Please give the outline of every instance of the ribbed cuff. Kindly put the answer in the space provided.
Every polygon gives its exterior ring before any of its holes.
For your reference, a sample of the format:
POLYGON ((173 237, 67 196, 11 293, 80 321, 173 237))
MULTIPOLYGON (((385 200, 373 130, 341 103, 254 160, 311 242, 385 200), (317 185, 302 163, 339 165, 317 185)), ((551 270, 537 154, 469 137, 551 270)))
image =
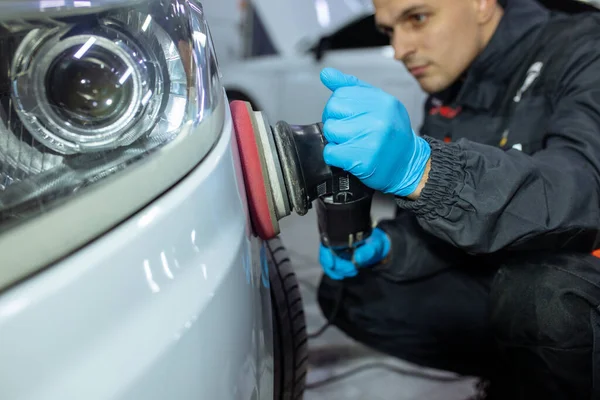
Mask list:
POLYGON ((431 148, 431 165, 427 182, 424 187, 418 199, 413 201, 402 197, 396 197, 396 202, 400 208, 412 211, 417 215, 426 218, 435 218, 448 215, 458 200, 458 194, 464 185, 465 165, 460 147, 457 143, 445 143, 439 140, 424 136, 423 137, 429 144, 431 148))

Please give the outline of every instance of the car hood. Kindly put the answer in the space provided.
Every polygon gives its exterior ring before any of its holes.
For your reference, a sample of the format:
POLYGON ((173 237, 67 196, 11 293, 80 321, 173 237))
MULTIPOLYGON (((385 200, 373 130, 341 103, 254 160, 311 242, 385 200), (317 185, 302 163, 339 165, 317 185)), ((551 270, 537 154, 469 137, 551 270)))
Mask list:
POLYGON ((317 42, 319 38, 325 36, 358 19, 373 14, 374 10, 371 0, 252 0, 251 2, 259 16, 273 43, 280 53, 292 53, 305 50, 317 42))

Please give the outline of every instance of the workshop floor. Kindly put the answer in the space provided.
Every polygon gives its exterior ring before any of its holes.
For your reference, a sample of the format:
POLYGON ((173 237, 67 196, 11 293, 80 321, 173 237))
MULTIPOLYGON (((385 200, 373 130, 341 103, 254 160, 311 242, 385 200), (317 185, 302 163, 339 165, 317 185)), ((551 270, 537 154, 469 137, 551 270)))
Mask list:
MULTIPOLYGON (((304 399, 311 400, 465 400, 474 394, 474 379, 447 380, 443 378, 454 378, 453 374, 444 371, 426 370, 411 364, 376 353, 353 341, 334 327, 330 327, 324 334, 310 342, 310 368, 307 380, 308 385, 360 368, 359 372, 343 379, 333 381, 307 390, 304 399), (392 371, 378 367, 364 369, 360 367, 381 362, 403 371, 392 371)), ((321 275, 321 271, 318 261, 318 237, 315 212, 311 210, 305 217, 294 215, 290 216, 281 221, 281 236, 289 252, 302 288, 303 299, 309 332, 314 332, 322 326, 325 321, 315 301, 315 288, 321 275)), ((381 196, 374 199, 373 218, 379 219, 393 215, 393 203, 390 198, 381 196)))

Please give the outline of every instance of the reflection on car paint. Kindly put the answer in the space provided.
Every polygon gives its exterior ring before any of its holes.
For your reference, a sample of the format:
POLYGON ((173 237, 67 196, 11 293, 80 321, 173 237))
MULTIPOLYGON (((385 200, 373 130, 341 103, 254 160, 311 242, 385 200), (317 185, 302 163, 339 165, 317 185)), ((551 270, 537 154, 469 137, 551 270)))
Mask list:
POLYGON ((261 280, 264 287, 268 288, 270 287, 269 278, 269 272, 268 259, 266 253, 266 246, 267 246, 266 242, 262 242, 260 250, 261 268, 261 280))
MULTIPOLYGON (((246 283, 250 285, 252 284, 252 265, 249 259, 249 257, 245 256, 242 258, 242 262, 245 273, 246 279, 246 283)), ((247 243, 245 242, 243 247, 247 247, 247 243)))
MULTIPOLYGON (((164 272, 167 277, 172 280, 174 277, 169 267, 169 265, 164 251, 163 250, 160 254, 164 272)), ((206 278, 206 271, 205 273, 205 280, 206 278)))
POLYGON ((145 259, 143 262, 144 270, 146 278, 146 280, 150 289, 153 293, 157 293, 160 292, 160 288, 156 282, 154 280, 152 272, 150 267, 150 263, 148 259, 145 259))

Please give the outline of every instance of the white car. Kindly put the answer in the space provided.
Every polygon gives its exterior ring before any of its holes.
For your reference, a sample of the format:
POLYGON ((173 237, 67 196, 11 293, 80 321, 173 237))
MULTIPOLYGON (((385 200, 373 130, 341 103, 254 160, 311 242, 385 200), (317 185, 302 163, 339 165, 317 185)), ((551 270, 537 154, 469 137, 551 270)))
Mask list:
POLYGON ((279 238, 263 243, 253 233, 232 121, 208 27, 200 4, 194 0, 67 0, 1 0, 0 5, 0 87, 0 332, 0 398, 4 400, 301 399, 307 366, 305 321, 296 279, 279 238))
POLYGON ((231 100, 238 99, 248 101, 257 109, 263 111, 271 121, 283 120, 299 124, 308 124, 320 121, 324 106, 331 93, 320 81, 319 74, 324 67, 333 67, 350 74, 383 89, 397 97, 406 106, 415 130, 419 128, 423 117, 423 107, 426 95, 412 76, 400 62, 394 59, 388 37, 377 31, 374 21, 374 11, 370 0, 322 0, 306 1, 284 0, 250 0, 246 6, 246 28, 247 44, 245 58, 223 66, 223 83, 231 100))
MULTIPOLYGON (((322 111, 331 92, 320 83, 319 74, 324 67, 332 67, 353 75, 382 89, 398 98, 406 106, 415 132, 420 128, 423 118, 423 107, 427 96, 403 64, 393 58, 394 53, 387 36, 378 32, 375 25, 372 0, 247 0, 241 16, 234 12, 229 13, 231 19, 242 20, 245 28, 243 57, 239 59, 229 58, 227 64, 223 66, 223 82, 230 100, 242 100, 250 102, 255 110, 262 110, 271 121, 283 120, 299 124, 310 124, 321 120, 322 111)), ((587 4, 598 6, 599 0, 564 1, 560 0, 539 0, 551 9, 567 12, 591 11, 595 9, 587 4)), ((224 41, 238 34, 238 30, 220 32, 224 41)))

